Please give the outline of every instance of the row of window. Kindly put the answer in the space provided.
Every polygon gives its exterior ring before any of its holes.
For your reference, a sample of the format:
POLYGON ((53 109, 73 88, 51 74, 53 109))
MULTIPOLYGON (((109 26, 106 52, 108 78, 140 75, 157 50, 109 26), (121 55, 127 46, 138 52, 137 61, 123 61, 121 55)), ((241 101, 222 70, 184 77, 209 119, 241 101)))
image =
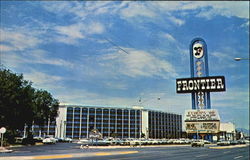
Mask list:
MULTIPOLYGON (((89 122, 89 124, 95 124, 99 125, 97 124, 102 125, 100 124, 106 125, 110 125, 108 124, 113 125, 117 125, 115 124, 119 125, 123 125, 121 124, 126 125, 130 125, 128 124, 133 125, 140 125, 140 123, 138 122, 136 123, 132 121, 133 122, 127 123, 129 122, 124 123, 126 122, 123 123, 119 122, 121 123, 117 122, 119 123, 112 122, 108 123, 109 122, 104 123, 106 122, 101 123, 103 122, 95 122, 97 123, 93 122, 89 122)), ((73 121, 75 122, 70 121, 72 122, 67 122, 68 125, 76 124, 80 124, 80 121, 73 121)), ((83 122, 83 120, 81 124, 87 124, 87 122, 83 122)), ((51 126, 50 128, 52 128, 51 126)))
POLYGON ((74 109, 71 107, 67 107, 67 111, 69 112, 73 112, 73 110, 76 112, 80 112, 81 110, 82 109, 82 112, 87 112, 88 110, 89 109, 89 112, 96 112, 94 111, 99 112, 103 112, 101 111, 105 112, 109 112, 110 111, 111 113, 115 113, 117 111, 118 113, 122 113, 123 110, 124 113, 128 113, 130 111, 130 113, 135 113, 135 112, 139 113, 142 111, 138 110, 129 110, 124 109, 126 110, 118 109, 102 109, 88 108, 74 108, 74 109))
MULTIPOLYGON (((131 122, 131 120, 136 121, 140 121, 140 118, 135 118, 137 119, 132 118, 128 119, 129 118, 95 118, 97 120, 108 120, 106 121, 113 120, 122 121, 126 121, 130 120, 131 122)), ((81 118, 79 117, 74 117, 74 120, 80 120, 81 118)), ((67 120, 73 120, 73 117, 67 117, 67 120)), ((82 117, 82 119, 83 120, 87 121, 87 117, 82 117)), ((95 121, 94 120, 94 118, 89 118, 89 120, 95 121)))
MULTIPOLYGON (((129 113, 122 113, 124 114, 120 113, 89 113, 89 115, 94 115, 103 116, 101 115, 106 116, 110 116, 108 115, 115 116, 130 116, 128 115, 133 116, 140 116, 140 114, 138 113, 131 113, 131 111, 129 115, 129 113)), ((76 115, 80 115, 81 113, 79 112, 72 112, 68 111, 67 113, 71 115, 73 114, 76 115)), ((88 112, 83 112, 82 111, 82 115, 88 115, 88 112)))
MULTIPOLYGON (((138 126, 137 128, 135 127, 129 127, 131 128, 127 127, 116 127, 112 126, 114 127, 110 126, 112 127, 103 127, 103 129, 109 129, 107 128, 113 129, 117 128, 118 129, 125 129, 123 130, 127 129, 134 130, 132 129, 138 129, 138 131, 140 127, 138 126)), ((70 129, 73 128, 80 128, 84 129, 88 128, 84 126, 85 127, 81 126, 83 127, 77 126, 73 126, 75 127, 69 126, 67 126, 67 130, 69 127, 70 129)), ((98 127, 96 128, 100 128, 102 127, 98 127)))

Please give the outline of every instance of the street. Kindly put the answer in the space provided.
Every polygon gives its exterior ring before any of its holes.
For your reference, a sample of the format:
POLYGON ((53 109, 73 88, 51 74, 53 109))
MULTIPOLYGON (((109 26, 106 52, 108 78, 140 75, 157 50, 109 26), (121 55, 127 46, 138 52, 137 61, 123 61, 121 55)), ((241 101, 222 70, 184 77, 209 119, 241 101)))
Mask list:
POLYGON ((97 160, 133 160, 142 159, 149 160, 154 159, 167 160, 165 159, 174 160, 179 160, 183 159, 188 160, 212 160, 232 160, 236 159, 243 160, 249 160, 249 145, 241 145, 217 148, 217 145, 207 145, 204 147, 191 147, 190 145, 156 146, 129 147, 119 147, 112 146, 102 147, 95 147, 87 149, 80 149, 79 144, 69 143, 58 143, 54 145, 48 145, 28 146, 11 148, 15 151, 11 153, 0 153, 0 160, 19 159, 66 159, 97 160))

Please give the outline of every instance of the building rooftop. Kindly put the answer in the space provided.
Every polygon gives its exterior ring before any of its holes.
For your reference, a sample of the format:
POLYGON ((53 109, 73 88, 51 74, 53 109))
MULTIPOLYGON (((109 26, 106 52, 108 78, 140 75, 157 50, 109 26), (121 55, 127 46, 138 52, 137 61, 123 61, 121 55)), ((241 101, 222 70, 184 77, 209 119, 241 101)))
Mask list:
POLYGON ((130 109, 137 110, 152 111, 157 112, 168 113, 173 114, 180 115, 182 114, 179 114, 171 112, 164 111, 158 110, 146 109, 142 106, 137 106, 139 105, 130 107, 126 106, 113 106, 97 105, 86 105, 70 104, 60 104, 60 107, 80 107, 95 108, 111 109, 125 109, 132 110, 130 109))

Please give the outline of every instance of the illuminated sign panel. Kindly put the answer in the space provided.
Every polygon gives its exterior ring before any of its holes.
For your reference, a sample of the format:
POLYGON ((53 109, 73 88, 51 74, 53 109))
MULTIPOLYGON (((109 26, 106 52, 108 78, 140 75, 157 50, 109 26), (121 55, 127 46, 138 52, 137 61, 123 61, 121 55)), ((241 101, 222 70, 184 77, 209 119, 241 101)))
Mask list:
POLYGON ((213 109, 204 109, 202 110, 186 110, 185 113, 185 118, 184 116, 185 121, 209 121, 220 120, 220 118, 217 110, 213 109))
POLYGON ((220 126, 220 122, 218 121, 204 121, 202 122, 185 122, 185 126, 187 134, 188 133, 198 133, 196 132, 201 133, 218 133, 219 131, 220 126))
POLYGON ((185 93, 202 92, 217 92, 224 91, 226 90, 225 81, 225 77, 223 76, 212 76, 208 77, 204 77, 188 78, 176 79, 176 89, 177 93, 185 93))
POLYGON ((186 132, 189 133, 217 133, 219 132, 220 122, 220 118, 217 110, 213 109, 205 109, 201 110, 187 110, 186 109, 184 118, 185 120, 185 124, 186 132))

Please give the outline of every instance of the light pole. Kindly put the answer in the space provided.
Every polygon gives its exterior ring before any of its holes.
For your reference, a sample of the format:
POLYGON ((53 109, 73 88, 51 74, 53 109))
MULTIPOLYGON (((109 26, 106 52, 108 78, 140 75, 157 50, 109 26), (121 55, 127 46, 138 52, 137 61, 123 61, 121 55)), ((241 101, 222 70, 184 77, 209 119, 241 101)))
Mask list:
MULTIPOLYGON (((152 100, 153 100, 157 99, 155 100, 159 101, 162 99, 159 97, 155 98, 147 99, 143 101, 142 100, 141 96, 139 100, 138 100, 140 108, 141 107, 143 107, 143 103, 148 102, 152 100)), ((147 127, 145 128, 146 130, 147 135, 144 135, 149 138, 149 134, 148 136, 149 132, 149 130, 147 127)), ((141 141, 141 133, 140 134, 140 141, 141 141)), ((140 132, 142 132, 142 128, 141 126, 141 131, 140 132)), ((142 125, 142 122, 141 123, 142 125)), ((140 142, 140 143, 141 143, 141 142, 140 142)))
POLYGON ((242 58, 236 57, 238 58, 234 58, 235 61, 246 60, 250 60, 250 58, 242 58))
MULTIPOLYGON (((142 105, 143 103, 156 99, 154 98, 153 98, 142 101, 141 96, 139 100, 140 105, 142 105)), ((159 97, 157 97, 156 100, 158 100, 158 101, 162 99, 159 97)))

